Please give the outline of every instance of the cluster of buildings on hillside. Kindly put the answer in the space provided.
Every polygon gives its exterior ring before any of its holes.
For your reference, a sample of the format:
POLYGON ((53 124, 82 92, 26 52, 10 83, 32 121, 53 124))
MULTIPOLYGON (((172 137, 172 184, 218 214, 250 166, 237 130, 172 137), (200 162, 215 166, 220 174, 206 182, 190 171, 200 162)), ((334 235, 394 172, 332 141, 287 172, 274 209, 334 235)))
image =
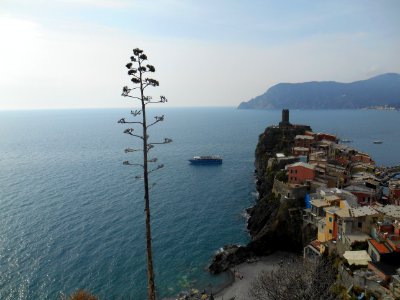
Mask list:
MULTIPOLYGON (((369 155, 340 143, 337 137, 329 134, 307 131, 302 135, 296 135, 290 155, 279 153, 272 159, 285 169, 285 180, 280 176, 275 178, 273 191, 281 200, 305 198, 306 206, 302 213, 303 226, 313 226, 318 229, 315 238, 304 250, 304 256, 320 255, 327 252, 334 252, 347 259, 348 263, 367 267, 370 278, 389 284, 395 297, 400 297, 400 179, 396 179, 395 173, 389 174, 376 166, 373 160, 369 155)), ((283 129, 292 126, 289 122, 288 111, 283 110, 282 121, 279 126, 283 129)))

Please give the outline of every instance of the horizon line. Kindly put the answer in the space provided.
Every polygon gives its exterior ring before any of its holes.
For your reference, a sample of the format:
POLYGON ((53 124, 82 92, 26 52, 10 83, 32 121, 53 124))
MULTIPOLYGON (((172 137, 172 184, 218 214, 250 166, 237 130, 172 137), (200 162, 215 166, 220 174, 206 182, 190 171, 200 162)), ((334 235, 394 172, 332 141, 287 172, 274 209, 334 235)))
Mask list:
MULTIPOLYGON (((52 110, 100 110, 105 109, 103 110, 110 109, 110 110, 117 109, 134 109, 134 107, 52 107, 28 108, 30 107, 22 108, 1 108, 0 106, 0 112, 13 111, 31 111, 52 110)), ((172 106, 162 107, 167 109, 172 108, 236 108, 239 106, 237 105, 228 105, 208 106, 204 106, 198 105, 200 106, 172 106)), ((148 107, 149 109, 154 108, 161 108, 160 104, 159 106, 148 107)))

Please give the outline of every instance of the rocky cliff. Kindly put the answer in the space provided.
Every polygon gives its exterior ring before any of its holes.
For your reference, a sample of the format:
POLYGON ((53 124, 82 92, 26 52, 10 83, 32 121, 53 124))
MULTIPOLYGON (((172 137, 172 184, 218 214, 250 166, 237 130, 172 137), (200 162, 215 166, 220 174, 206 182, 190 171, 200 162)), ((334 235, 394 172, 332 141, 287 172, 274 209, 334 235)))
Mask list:
POLYGON ((223 251, 217 254, 209 268, 210 272, 217 273, 244 261, 249 258, 255 256, 267 255, 277 250, 293 251, 298 252, 302 250, 304 242, 307 242, 308 237, 313 229, 302 226, 300 207, 304 206, 304 199, 288 199, 282 200, 272 193, 274 178, 278 171, 284 167, 283 163, 273 159, 276 153, 289 153, 294 141, 294 137, 299 134, 303 134, 307 130, 312 130, 307 126, 292 126, 273 127, 269 127, 260 135, 257 147, 255 153, 255 171, 257 179, 257 190, 259 194, 256 204, 248 210, 250 217, 248 223, 248 229, 251 236, 251 242, 246 246, 225 246, 223 251))
POLYGON ((274 127, 268 127, 262 135, 260 135, 255 155, 255 162, 257 181, 257 188, 259 195, 256 205, 249 210, 250 216, 248 223, 248 229, 251 235, 252 239, 249 245, 257 255, 262 255, 274 250, 301 251, 303 247, 302 236, 303 238, 301 215, 300 211, 296 209, 304 206, 304 199, 287 199, 283 200, 279 198, 272 193, 273 181, 277 172, 284 168, 286 162, 274 160, 272 164, 267 162, 272 158, 274 158, 276 153, 289 153, 294 143, 294 136, 302 134, 307 130, 312 130, 307 126, 289 126, 284 128, 274 127))

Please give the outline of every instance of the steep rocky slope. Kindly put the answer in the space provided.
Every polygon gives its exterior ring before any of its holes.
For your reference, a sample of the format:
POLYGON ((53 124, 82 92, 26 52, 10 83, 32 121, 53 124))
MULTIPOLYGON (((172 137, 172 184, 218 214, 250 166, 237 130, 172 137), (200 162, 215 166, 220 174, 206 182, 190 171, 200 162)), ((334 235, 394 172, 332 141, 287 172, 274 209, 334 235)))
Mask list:
POLYGON ((260 135, 257 147, 255 153, 255 169, 257 180, 257 190, 259 194, 256 204, 248 210, 250 217, 248 223, 248 229, 251 236, 251 242, 246 246, 225 246, 223 251, 215 256, 209 268, 212 273, 218 273, 253 256, 267 255, 276 250, 301 251, 305 240, 307 240, 311 229, 302 227, 301 217, 298 213, 294 215, 290 213, 290 208, 298 208, 304 205, 303 199, 288 200, 282 201, 271 193, 274 179, 276 174, 283 166, 278 163, 271 164, 268 168, 268 159, 275 157, 275 153, 289 153, 294 141, 294 137, 299 134, 303 134, 307 130, 312 130, 307 126, 290 126, 282 128, 274 127, 269 127, 265 129, 264 133, 260 135))

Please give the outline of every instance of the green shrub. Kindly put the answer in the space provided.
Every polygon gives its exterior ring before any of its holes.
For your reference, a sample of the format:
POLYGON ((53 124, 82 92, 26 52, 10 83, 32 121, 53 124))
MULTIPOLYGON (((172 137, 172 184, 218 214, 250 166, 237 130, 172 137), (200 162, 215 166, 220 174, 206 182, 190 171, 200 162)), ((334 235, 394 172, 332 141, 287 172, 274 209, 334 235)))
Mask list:
POLYGON ((277 172, 276 176, 274 177, 278 180, 282 182, 287 183, 288 181, 288 176, 286 171, 284 170, 280 170, 282 171, 277 172))

